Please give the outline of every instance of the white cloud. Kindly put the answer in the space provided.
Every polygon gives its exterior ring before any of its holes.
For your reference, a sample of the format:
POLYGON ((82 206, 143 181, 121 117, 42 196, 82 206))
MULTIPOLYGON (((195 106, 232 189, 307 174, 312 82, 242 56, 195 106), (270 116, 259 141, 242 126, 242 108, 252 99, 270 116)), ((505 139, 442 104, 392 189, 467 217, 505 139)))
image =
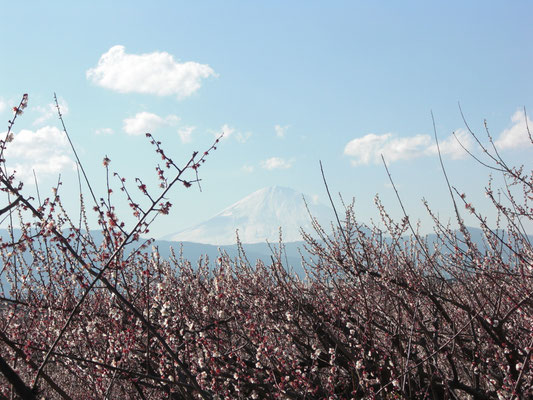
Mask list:
POLYGON ((236 131, 235 128, 232 127, 227 124, 224 124, 220 129, 219 131, 212 131, 212 132, 216 138, 217 137, 221 134, 224 134, 223 139, 227 139, 236 131))
MULTIPOLYGON (((40 115, 33 123, 34 126, 41 125, 49 120, 54 117, 58 116, 57 108, 55 103, 50 103, 45 106, 36 106, 32 108, 40 115)), ((58 101, 62 116, 68 115, 69 109, 67 102, 63 98, 59 98, 58 101)))
POLYGON ((124 124, 123 128, 126 133, 130 135, 141 135, 147 133, 147 132, 152 133, 162 126, 170 126, 175 125, 180 119, 175 115, 170 115, 164 118, 161 117, 153 113, 145 112, 139 112, 133 117, 124 119, 124 124))
POLYGON ((424 155, 424 151, 431 143, 431 137, 428 135, 416 135, 411 137, 399 138, 394 138, 389 141, 387 141, 382 149, 382 153, 387 161, 392 162, 400 160, 406 160, 419 157, 424 155))
POLYGON ((292 166, 292 162, 278 157, 271 157, 271 158, 261 161, 261 164, 262 168, 269 170, 278 169, 287 169, 291 167, 292 166))
POLYGON ((195 126, 186 126, 178 129, 178 134, 182 142, 183 143, 187 143, 191 142, 192 138, 191 139, 192 133, 196 128, 195 126))
MULTIPOLYGON (((517 110, 511 118, 513 124, 510 128, 503 131, 495 142, 495 146, 499 149, 508 149, 531 145, 531 141, 528 134, 526 123, 526 118, 523 111, 517 110)), ((527 119, 527 124, 531 130, 533 128, 533 124, 529 117, 527 119)))
POLYGON ((110 128, 99 128, 101 129, 97 129, 95 132, 96 135, 110 135, 114 134, 114 130, 110 128))
POLYGON ((228 124, 225 124, 217 131, 210 130, 211 133, 216 137, 223 133, 223 139, 227 139, 233 136, 237 141, 241 143, 245 143, 252 135, 252 133, 248 131, 246 132, 237 131, 234 127, 229 126, 228 124))
POLYGON ((6 108, 7 104, 1 97, 0 99, 0 113, 4 111, 6 108))
MULTIPOLYGON (((381 156, 382 154, 387 162, 393 162, 401 160, 408 160, 437 154, 437 147, 431 136, 423 134, 399 138, 391 133, 379 135, 371 133, 362 137, 354 139, 347 143, 344 150, 344 154, 352 157, 352 166, 363 165, 372 163, 377 164, 381 163, 381 156)), ((449 156, 454 159, 465 157, 467 154, 455 138, 452 135, 447 138, 439 142, 441 154, 449 156)), ((472 139, 464 130, 458 130, 456 134, 458 138, 467 149, 472 147, 472 139)))
POLYGON ((392 137, 391 133, 380 135, 371 133, 362 137, 351 140, 345 147, 344 154, 353 157, 352 162, 353 165, 368 164, 372 162, 377 163, 379 162, 379 158, 383 148, 387 141, 392 137))
POLYGON ((21 180, 28 182, 33 182, 33 171, 34 169, 38 177, 49 175, 55 175, 68 168, 72 168, 76 165, 69 155, 70 151, 70 147, 64 133, 56 127, 46 126, 33 131, 24 129, 17 133, 14 133, 12 142, 8 143, 5 153, 6 162, 10 171, 17 170, 16 177, 21 180))
POLYGON ((284 138, 289 127, 289 125, 284 126, 276 125, 274 127, 276 134, 276 136, 280 138, 284 138))
MULTIPOLYGON (((457 159, 464 158, 468 155, 464 148, 471 150, 474 144, 473 138, 465 129, 459 129, 455 132, 455 136, 451 135, 447 138, 443 140, 439 140, 439 146, 441 154, 449 156, 453 159, 457 159)), ((427 148, 427 153, 430 155, 438 154, 437 145, 433 144, 427 148)))
POLYGON ((216 75, 213 69, 208 65, 195 62, 188 62, 180 63, 175 61, 172 55, 166 52, 156 52, 141 54, 127 54, 123 45, 117 45, 112 47, 101 56, 96 67, 87 70, 86 77, 97 85, 122 93, 147 93, 161 96, 176 95, 180 98, 188 97, 201 87, 201 80, 216 75))

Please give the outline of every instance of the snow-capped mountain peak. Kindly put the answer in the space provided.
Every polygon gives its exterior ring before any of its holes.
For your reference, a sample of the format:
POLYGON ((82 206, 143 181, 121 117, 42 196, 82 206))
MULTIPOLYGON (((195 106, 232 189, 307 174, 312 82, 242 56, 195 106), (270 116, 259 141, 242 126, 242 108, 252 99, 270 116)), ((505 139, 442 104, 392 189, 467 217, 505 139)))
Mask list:
MULTIPOLYGON (((312 231, 311 219, 305 207, 303 195, 293 189, 277 186, 272 186, 254 192, 223 210, 213 217, 199 224, 174 234, 168 235, 163 239, 173 241, 184 241, 220 245, 235 244, 237 229, 241 242, 246 243, 276 242, 279 238, 279 230, 281 226, 283 239, 286 242, 290 242, 302 240, 300 230, 312 231)), ((311 214, 322 223, 328 223, 332 218, 332 212, 327 206, 312 203, 309 196, 305 196, 311 214)))

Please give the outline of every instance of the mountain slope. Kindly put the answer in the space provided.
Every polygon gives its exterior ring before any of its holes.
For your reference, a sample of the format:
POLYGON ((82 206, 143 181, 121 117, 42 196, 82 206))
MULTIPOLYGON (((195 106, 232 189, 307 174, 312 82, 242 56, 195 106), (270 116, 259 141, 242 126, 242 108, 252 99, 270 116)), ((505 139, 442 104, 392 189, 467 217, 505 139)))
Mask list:
MULTIPOLYGON (((274 186, 258 190, 228 207, 213 217, 197 225, 179 232, 165 236, 163 240, 174 241, 184 241, 217 245, 228 245, 236 243, 236 230, 242 243, 262 243, 266 241, 277 242, 279 238, 279 230, 281 226, 284 242, 301 241, 300 227, 307 231, 312 231, 311 218, 306 210, 302 194, 292 189, 278 186, 274 186)), ((329 223, 333 217, 332 210, 327 206, 311 203, 310 199, 306 197, 311 214, 322 223, 329 223)))

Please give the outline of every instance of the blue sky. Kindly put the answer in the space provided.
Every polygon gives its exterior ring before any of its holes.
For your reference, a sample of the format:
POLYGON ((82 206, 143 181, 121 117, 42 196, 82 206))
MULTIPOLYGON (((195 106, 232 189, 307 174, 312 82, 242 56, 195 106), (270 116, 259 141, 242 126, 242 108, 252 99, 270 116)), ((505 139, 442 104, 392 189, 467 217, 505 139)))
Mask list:
MULTIPOLYGON (((153 182, 158 159, 141 133, 151 130, 174 160, 185 160, 193 150, 205 150, 223 129, 227 135, 201 172, 203 190, 178 188, 171 195, 172 213, 154 224, 152 232, 155 237, 177 231, 202 221, 257 189, 273 185, 289 186, 326 203, 318 161, 323 161, 331 190, 356 201, 356 213, 364 223, 378 216, 372 200, 377 192, 393 216, 401 215, 379 156, 383 152, 410 216, 421 219, 426 231, 432 229, 420 199, 425 198, 445 221, 453 214, 432 140, 431 109, 435 116, 439 136, 444 143, 444 160, 452 183, 489 216, 493 214, 483 193, 490 173, 462 153, 450 136, 454 130, 466 145, 477 151, 466 133, 457 104, 461 104, 471 127, 482 136, 485 118, 505 160, 530 167, 531 147, 520 136, 524 126, 523 106, 533 111, 531 2, 399 2, 231 1, 217 2, 139 1, 89 2, 31 1, 2 3, 3 36, 0 40, 3 58, 0 68, 0 116, 7 122, 22 93, 29 93, 29 108, 17 123, 8 166, 15 167, 22 178, 30 177, 25 190, 35 192, 31 170, 35 169, 42 196, 49 192, 61 171, 65 201, 72 210, 76 209, 77 186, 70 153, 50 104, 56 91, 63 106, 67 126, 94 187, 103 195, 105 172, 100 163, 106 154, 112 161, 111 166, 131 181, 136 175, 153 182)), ((116 195, 117 206, 125 203, 116 195)))

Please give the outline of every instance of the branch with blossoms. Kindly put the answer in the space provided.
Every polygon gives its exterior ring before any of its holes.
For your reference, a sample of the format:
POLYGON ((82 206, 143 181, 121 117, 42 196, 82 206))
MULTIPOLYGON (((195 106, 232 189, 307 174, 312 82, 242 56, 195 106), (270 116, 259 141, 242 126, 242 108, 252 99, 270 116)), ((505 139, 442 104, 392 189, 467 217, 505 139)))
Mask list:
MULTIPOLYGON (((472 203, 446 180, 460 231, 454 230, 424 203, 435 225, 435 241, 420 236, 420 227, 406 214, 396 221, 376 197, 381 222, 367 226, 357 221, 354 203, 345 205, 330 233, 312 219, 314 233, 302 232, 306 245, 301 257, 306 279, 291 273, 284 255, 284 243, 271 247, 272 261, 251 263, 240 241, 236 259, 223 252, 213 262, 204 256, 194 263, 172 250, 169 259, 162 258, 157 247, 147 250, 148 241, 133 250, 125 248, 146 232, 153 218, 167 213, 171 206, 166 191, 174 184, 189 186, 200 181, 196 172, 216 144, 202 156, 199 152, 182 165, 171 159, 157 139, 147 136, 162 161, 155 167, 156 189, 143 180, 126 181, 123 175, 110 171, 110 157, 104 157, 107 193, 92 200, 104 239, 99 244, 70 219, 61 201, 58 184, 51 198, 36 201, 22 196, 17 183, 0 182, 14 199, 3 214, 18 216, 21 221, 20 235, 0 245, 6 289, 0 279, 0 354, 22 383, 21 391, 34 389, 51 398, 167 398, 290 399, 470 398, 474 399, 527 398, 533 387, 532 350, 533 303, 532 248, 524 229, 531 220, 531 175, 500 161, 493 169, 506 172, 507 185, 499 193, 490 183, 486 193, 498 211, 498 222, 495 230, 472 203), (124 196, 135 221, 129 229, 114 204, 113 182, 124 196), (479 220, 483 244, 467 228, 459 212, 461 204, 479 220), (22 220, 28 211, 36 217, 32 225, 22 220)), ((16 383, 0 376, 0 396, 16 394, 16 383)))
MULTIPOLYGON (((72 245, 70 237, 65 237, 59 229, 54 224, 51 214, 53 210, 53 202, 50 208, 50 214, 46 216, 43 206, 47 206, 47 201, 42 205, 34 206, 31 198, 23 196, 21 192, 21 185, 13 186, 14 175, 9 176, 5 173, 0 176, 0 182, 3 186, 2 190, 17 197, 17 201, 6 207, 6 211, 18 206, 31 212, 43 228, 42 234, 45 228, 58 242, 58 246, 88 272, 93 278, 89 284, 82 286, 83 292, 47 352, 36 371, 32 384, 33 390, 37 390, 37 385, 47 363, 89 294, 94 288, 97 282, 102 282, 105 288, 110 291, 125 308, 136 317, 169 354, 182 371, 185 380, 182 385, 191 387, 203 398, 209 398, 206 394, 198 385, 186 366, 171 348, 157 330, 145 317, 142 311, 137 309, 108 279, 105 275, 109 268, 117 264, 118 258, 126 245, 137 239, 139 235, 148 232, 148 228, 158 214, 168 214, 171 205, 168 201, 164 202, 165 197, 177 182, 181 183, 188 187, 199 178, 192 180, 185 180, 184 175, 187 170, 191 169, 197 172, 199 166, 203 164, 209 151, 216 149, 219 139, 198 159, 198 152, 194 152, 190 159, 180 168, 163 152, 160 142, 156 142, 151 135, 147 134, 153 144, 157 146, 157 151, 166 162, 167 169, 174 167, 177 171, 174 177, 167 182, 160 193, 152 197, 143 183, 139 185, 141 192, 149 199, 150 203, 148 207, 138 215, 138 220, 132 229, 126 231, 116 215, 109 197, 107 202, 101 198, 94 208, 99 217, 98 221, 103 229, 106 245, 111 245, 113 252, 103 253, 97 263, 81 255, 87 252, 84 246, 81 253, 76 251, 72 245), (107 208, 107 212, 103 212, 102 207, 107 208), (118 228, 120 232, 114 232, 118 228), (109 240, 113 236, 114 241, 109 240)), ((28 96, 24 95, 20 105, 16 108, 14 117, 9 123, 9 128, 6 138, 10 138, 11 130, 16 118, 27 105, 28 96)), ((63 125, 65 133, 72 145, 66 128, 56 99, 59 117, 63 125)), ((106 168, 110 161, 106 156, 104 163, 106 168)), ((79 158, 75 152, 78 163, 83 170, 79 158)), ((2 153, 6 146, 5 141, 2 145, 2 153)), ((157 173, 162 176, 160 168, 157 173)))

